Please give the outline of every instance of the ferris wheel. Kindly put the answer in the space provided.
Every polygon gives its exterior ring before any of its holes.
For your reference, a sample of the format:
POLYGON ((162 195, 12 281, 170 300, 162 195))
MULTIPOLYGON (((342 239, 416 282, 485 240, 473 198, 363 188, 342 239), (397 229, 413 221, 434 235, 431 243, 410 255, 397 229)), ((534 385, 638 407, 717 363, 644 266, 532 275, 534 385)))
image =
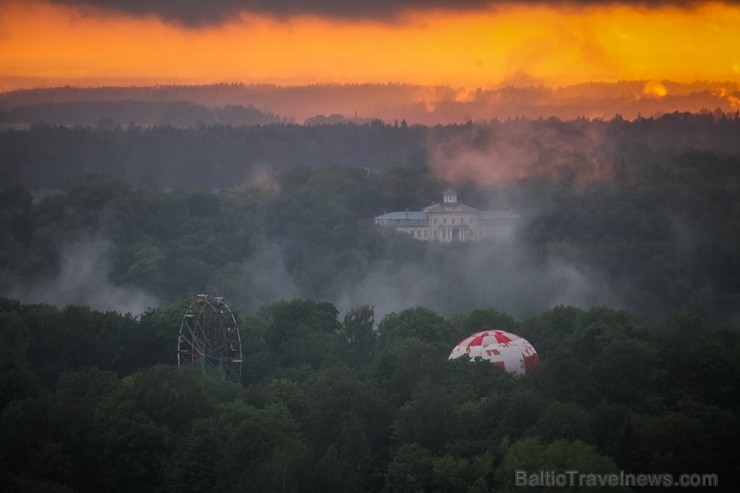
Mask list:
POLYGON ((178 337, 178 367, 189 366, 197 366, 203 374, 214 374, 232 382, 239 382, 241 378, 242 360, 242 351, 240 333, 236 319, 222 297, 209 298, 208 294, 198 294, 189 306, 183 316, 178 337))

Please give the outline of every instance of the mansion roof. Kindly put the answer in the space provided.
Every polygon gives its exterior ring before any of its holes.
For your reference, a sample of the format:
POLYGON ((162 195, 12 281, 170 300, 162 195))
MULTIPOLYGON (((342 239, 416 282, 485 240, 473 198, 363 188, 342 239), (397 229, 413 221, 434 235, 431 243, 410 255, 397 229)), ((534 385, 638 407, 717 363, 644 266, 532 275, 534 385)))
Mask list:
POLYGON ((455 202, 453 203, 436 203, 423 209, 423 212, 429 213, 448 212, 469 212, 474 213, 479 211, 474 208, 459 202, 455 202))
POLYGON ((375 223, 384 226, 426 226, 428 223, 428 218, 426 212, 420 211, 408 211, 404 212, 390 212, 375 218, 375 223))
POLYGON ((375 223, 382 226, 402 227, 407 226, 411 227, 415 226, 420 227, 428 226, 429 222, 429 215, 449 213, 467 213, 475 216, 481 225, 501 222, 516 221, 521 217, 517 214, 507 210, 484 210, 480 211, 474 208, 458 202, 453 203, 434 204, 425 208, 421 211, 399 211, 391 212, 375 217, 375 223))

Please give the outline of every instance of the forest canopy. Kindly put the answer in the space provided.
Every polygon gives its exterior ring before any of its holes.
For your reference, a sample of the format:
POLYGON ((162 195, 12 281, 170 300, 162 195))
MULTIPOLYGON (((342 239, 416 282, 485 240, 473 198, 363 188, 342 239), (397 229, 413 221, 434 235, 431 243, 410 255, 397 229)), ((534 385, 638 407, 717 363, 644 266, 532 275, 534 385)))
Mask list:
POLYGON ((241 385, 175 366, 175 339, 183 305, 150 310, 138 318, 76 306, 25 305, 9 300, 0 300, 0 339, 3 361, 0 376, 0 477, 14 491, 295 491, 471 492, 496 490, 515 491, 516 470, 577 470, 588 474, 653 473, 678 479, 690 472, 707 486, 737 481, 735 453, 739 437, 740 337, 734 332, 706 328, 696 317, 675 317, 653 325, 642 325, 626 312, 603 308, 584 310, 559 306, 521 322, 495 309, 476 310, 446 318, 422 307, 410 308, 375 321, 372 307, 357 307, 341 318, 332 304, 298 299, 265 304, 255 315, 241 318, 245 366, 241 385), (542 361, 537 370, 517 379, 486 361, 447 360, 448 353, 458 340, 491 324, 524 334, 537 349, 542 361))
POLYGON ((707 113, 634 120, 513 120, 432 127, 380 122, 303 126, 281 123, 254 126, 204 125, 191 127, 119 125, 71 126, 40 125, 0 132, 0 420, 0 482, 15 491, 224 491, 451 492, 516 491, 516 471, 576 469, 590 473, 704 474, 732 486, 737 480, 736 459, 740 433, 740 142, 739 118, 707 113), (176 367, 177 332, 186 306, 197 292, 225 297, 238 316, 244 352, 240 385, 176 367), (439 200, 449 186, 471 208, 515 211, 521 218, 512 236, 454 248, 420 240, 376 226, 372 218, 389 211, 419 210, 439 200), (516 379, 486 362, 448 361, 449 350, 471 333, 497 327, 526 337, 542 360, 538 370, 516 379))
POLYGON ((740 120, 710 115, 672 115, 654 121, 512 121, 480 125, 433 127, 346 124, 311 127, 284 125, 249 127, 147 128, 41 127, 0 133, 0 158, 7 187, 0 192, 0 252, 0 293, 23 300, 86 304, 99 309, 136 313, 204 291, 226 296, 239 310, 252 312, 266 302, 295 297, 332 301, 343 312, 360 305, 372 304, 381 315, 419 304, 447 314, 491 305, 522 317, 562 304, 584 307, 603 305, 625 309, 648 321, 682 312, 697 314, 709 324, 737 327, 740 323, 740 153, 737 149, 740 120), (463 249, 450 249, 392 234, 375 226, 372 218, 389 211, 418 210, 440 200, 442 190, 454 186, 462 202, 479 209, 509 209, 522 217, 512 241, 479 244, 463 249))

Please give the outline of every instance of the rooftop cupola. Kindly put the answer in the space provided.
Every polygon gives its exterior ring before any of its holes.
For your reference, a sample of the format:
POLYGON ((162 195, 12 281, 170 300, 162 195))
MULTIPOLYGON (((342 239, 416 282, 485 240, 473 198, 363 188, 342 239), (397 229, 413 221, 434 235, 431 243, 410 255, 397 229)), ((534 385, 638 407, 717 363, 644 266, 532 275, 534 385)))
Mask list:
POLYGON ((456 191, 455 191, 450 188, 443 193, 443 203, 446 204, 453 204, 457 203, 457 195, 456 191))

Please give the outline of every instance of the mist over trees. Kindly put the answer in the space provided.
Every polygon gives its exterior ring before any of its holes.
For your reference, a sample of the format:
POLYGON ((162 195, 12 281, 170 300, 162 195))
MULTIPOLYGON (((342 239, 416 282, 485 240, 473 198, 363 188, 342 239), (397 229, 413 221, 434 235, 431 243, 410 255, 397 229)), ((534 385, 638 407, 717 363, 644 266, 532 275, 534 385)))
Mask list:
POLYGON ((331 300, 343 311, 365 304, 373 304, 381 315, 419 304, 447 314, 491 305, 523 317, 562 304, 586 307, 601 305, 623 308, 649 321, 682 311, 699 314, 707 323, 738 326, 740 227, 738 201, 739 119, 720 116, 675 114, 656 119, 599 121, 517 120, 478 125, 428 127, 375 123, 307 127, 294 125, 169 127, 77 127, 39 126, 0 133, 2 180, 9 186, 0 195, 3 211, 2 294, 25 300, 83 304, 138 313, 160 302, 169 303, 203 289, 226 295, 242 310, 253 311, 266 302, 295 297, 331 300), (374 226, 371 218, 391 210, 418 210, 437 201, 446 187, 456 186, 462 201, 480 209, 512 209, 523 217, 513 240, 452 250, 391 234, 374 226))
POLYGON ((432 127, 381 122, 305 125, 119 125, 105 120, 90 126, 33 125, 0 133, 0 347, 0 483, 18 491, 308 491, 467 492, 513 490, 515 470, 579 470, 583 472, 714 473, 725 489, 737 480, 736 459, 740 433, 740 338, 740 119, 708 112, 626 120, 517 119, 432 127), (174 367, 177 330, 188 301, 199 291, 225 296, 240 318, 245 351, 241 386, 174 367), (479 209, 512 209, 522 217, 513 237, 455 248, 424 242, 374 226, 373 217, 388 211, 418 210, 434 202, 451 185, 464 203, 479 209), (464 337, 491 326, 512 330, 531 341, 542 359, 540 370, 517 380, 486 363, 446 360, 451 348, 464 337))
POLYGON ((610 173, 627 172, 637 173, 665 162, 681 152, 694 150, 736 155, 740 152, 740 119, 735 116, 707 113, 699 115, 676 113, 656 118, 644 118, 628 121, 618 117, 608 121, 579 119, 566 121, 555 119, 491 121, 487 123, 428 127, 406 124, 403 120, 387 123, 377 120, 363 124, 309 125, 281 124, 240 126, 204 124, 183 128, 165 125, 147 127, 101 121, 92 126, 33 125, 25 130, 10 129, 0 133, 0 178, 5 185, 19 184, 32 188, 60 188, 88 173, 107 174, 136 187, 148 182, 159 188, 185 188, 224 189, 238 187, 263 167, 278 172, 297 166, 317 168, 329 166, 369 168, 374 170, 411 165, 428 165, 436 159, 451 172, 446 181, 457 182, 477 177, 459 175, 453 166, 462 151, 477 151, 479 172, 506 170, 518 170, 513 174, 502 173, 502 180, 563 172, 577 178, 606 171, 610 173), (434 152, 440 146, 444 155, 435 157, 434 152))

